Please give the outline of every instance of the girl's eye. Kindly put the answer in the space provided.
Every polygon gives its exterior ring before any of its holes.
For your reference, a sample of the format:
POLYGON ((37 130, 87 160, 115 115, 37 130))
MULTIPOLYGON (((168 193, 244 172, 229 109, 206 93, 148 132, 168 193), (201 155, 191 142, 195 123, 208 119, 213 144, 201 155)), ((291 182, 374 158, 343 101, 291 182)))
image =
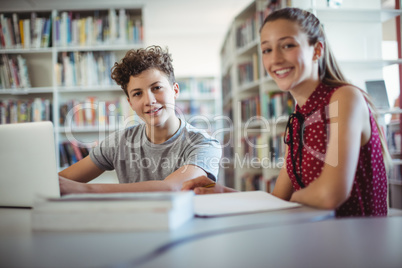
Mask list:
POLYGON ((136 97, 141 95, 141 92, 137 92, 135 93, 131 96, 136 97))
POLYGON ((284 46, 285 49, 291 48, 296 46, 293 44, 287 44, 285 45, 284 46))

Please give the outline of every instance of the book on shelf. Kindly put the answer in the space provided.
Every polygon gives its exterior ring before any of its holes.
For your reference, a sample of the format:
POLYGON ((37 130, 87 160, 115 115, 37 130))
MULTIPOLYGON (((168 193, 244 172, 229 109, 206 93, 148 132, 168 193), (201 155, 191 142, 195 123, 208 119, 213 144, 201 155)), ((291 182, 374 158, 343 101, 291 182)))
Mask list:
POLYGON ((70 141, 65 141, 59 144, 60 168, 65 168, 75 163, 89 155, 89 152, 90 148, 77 142, 73 141, 69 142, 70 141))
POLYGON ((257 160, 260 161, 263 159, 264 150, 266 150, 266 144, 265 137, 262 135, 249 135, 251 136, 246 136, 243 138, 241 138, 241 145, 242 155, 249 160, 254 159, 255 162, 257 160))
POLYGON ((132 14, 132 10, 121 9, 117 10, 113 9, 108 10, 95 10, 91 16, 86 12, 75 11, 71 12, 63 11, 56 15, 54 20, 55 46, 91 46, 98 45, 121 44, 139 44, 143 42, 143 28, 140 14, 132 14))
POLYGON ((265 17, 264 14, 266 13, 263 11, 258 10, 258 11, 251 15, 240 24, 236 29, 236 47, 239 48, 243 47, 257 39, 259 30, 262 24, 265 17))
POLYGON ((55 70, 57 85, 69 87, 74 86, 110 86, 115 85, 114 81, 111 78, 111 72, 108 66, 112 66, 116 61, 116 57, 114 52, 108 52, 101 51, 97 52, 62 52, 58 54, 58 59, 55 66, 55 70))
POLYGON ((38 231, 144 231, 173 230, 178 228, 190 220, 194 217, 194 194, 191 190, 184 192, 162 192, 128 193, 92 194, 79 194, 67 195, 60 198, 48 198, 38 197, 34 203, 32 213, 32 229, 38 231))
POLYGON ((210 96, 212 95, 217 91, 215 81, 214 79, 197 79, 196 82, 196 93, 197 93, 202 96, 210 96))
POLYGON ((258 70, 254 69, 255 67, 253 60, 249 60, 239 64, 238 65, 237 70, 238 68, 238 77, 239 81, 238 82, 240 86, 245 84, 250 83, 257 80, 253 80, 256 78, 258 79, 258 70))
POLYGON ((250 98, 241 101, 241 114, 242 122, 247 122, 251 118, 255 116, 261 116, 260 98, 259 95, 255 95, 257 96, 248 97, 250 98))
POLYGON ((21 42, 21 36, 19 26, 20 25, 19 22, 18 14, 17 13, 13 13, 12 16, 13 23, 13 27, 15 38, 16 45, 19 49, 20 48, 22 43, 21 42))
POLYGON ((20 87, 25 88, 30 88, 31 86, 28 69, 26 61, 21 55, 17 55, 18 75, 19 73, 20 81, 20 87))
POLYGON ((59 109, 60 118, 59 119, 60 126, 76 128, 74 127, 80 128, 102 126, 109 126, 112 128, 116 128, 122 126, 124 127, 130 125, 126 120, 128 118, 134 123, 138 123, 138 118, 135 117, 133 111, 125 98, 122 94, 120 97, 113 100, 99 100, 97 97, 91 96, 86 97, 84 101, 74 100, 69 100, 60 104, 59 109))
POLYGON ((0 100, 0 124, 16 123, 29 122, 48 121, 52 121, 52 102, 48 99, 35 98, 33 99, 25 99, 27 100, 19 99, 10 99, 0 100))
POLYGON ((0 63, 0 89, 21 88, 30 88, 31 86, 27 64, 25 59, 20 55, 9 55, 3 54, 0 63))
POLYGON ((23 32, 23 39, 22 37, 23 43, 23 45, 25 49, 26 49, 30 48, 31 44, 31 32, 30 27, 31 29, 31 23, 30 19, 24 19, 23 22, 23 29, 22 34, 23 32))
POLYGON ((10 13, 8 14, 0 13, 0 47, 8 49, 21 48, 45 48, 50 46, 51 42, 51 34, 52 20, 49 13, 48 17, 38 16, 37 12, 33 12, 29 15, 20 16, 18 13, 10 13))
POLYGON ((295 106, 295 102, 292 96, 288 92, 274 91, 272 92, 265 92, 262 96, 262 115, 266 118, 277 118, 285 115, 289 115, 294 112, 295 106))
POLYGON ((276 163, 282 159, 279 158, 284 158, 286 149, 286 146, 284 142, 284 136, 285 134, 286 133, 282 132, 275 135, 271 135, 269 138, 269 145, 270 151, 269 149, 270 159, 273 163, 276 163))

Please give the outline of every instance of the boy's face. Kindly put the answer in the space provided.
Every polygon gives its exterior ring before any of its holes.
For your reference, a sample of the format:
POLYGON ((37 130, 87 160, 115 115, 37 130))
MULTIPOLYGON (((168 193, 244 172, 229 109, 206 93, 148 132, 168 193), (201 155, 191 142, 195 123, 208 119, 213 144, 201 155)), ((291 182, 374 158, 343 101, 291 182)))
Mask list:
POLYGON ((175 100, 179 93, 179 87, 177 83, 171 85, 166 74, 154 68, 145 71, 135 76, 131 76, 128 85, 127 83, 128 101, 131 107, 144 122, 150 127, 169 127, 169 125, 175 118, 175 100))

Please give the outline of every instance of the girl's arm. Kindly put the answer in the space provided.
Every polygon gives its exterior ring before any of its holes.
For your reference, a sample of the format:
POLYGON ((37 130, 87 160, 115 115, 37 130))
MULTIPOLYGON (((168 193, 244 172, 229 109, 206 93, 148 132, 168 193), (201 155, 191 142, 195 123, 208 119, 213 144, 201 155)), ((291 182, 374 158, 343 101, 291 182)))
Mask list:
POLYGON ((329 107, 330 127, 329 141, 323 169, 321 175, 307 187, 296 192, 292 195, 291 200, 299 203, 325 209, 335 209, 345 202, 349 196, 352 188, 359 156, 360 147, 369 141, 371 133, 371 127, 367 105, 363 96, 357 88, 350 86, 343 86, 336 91, 331 98, 329 107))
POLYGON ((289 177, 287 173, 286 166, 286 161, 288 153, 288 146, 286 145, 284 164, 280 171, 274 188, 272 192, 272 196, 273 195, 284 200, 289 201, 291 198, 293 191, 293 187, 289 177))

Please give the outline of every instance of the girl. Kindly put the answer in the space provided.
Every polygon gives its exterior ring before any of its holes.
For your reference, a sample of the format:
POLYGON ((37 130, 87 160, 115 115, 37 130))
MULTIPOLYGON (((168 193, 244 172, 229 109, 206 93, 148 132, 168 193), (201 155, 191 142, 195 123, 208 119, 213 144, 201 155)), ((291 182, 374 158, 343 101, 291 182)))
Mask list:
MULTIPOLYGON (((262 58, 265 69, 283 91, 289 91, 297 103, 295 112, 290 116, 286 130, 285 139, 286 146, 285 163, 281 170, 272 194, 282 199, 324 209, 336 209, 336 216, 378 216, 387 215, 387 187, 386 166, 390 161, 383 138, 373 113, 373 107, 366 93, 347 82, 339 69, 326 40, 323 29, 318 19, 311 13, 295 8, 285 8, 270 14, 265 20, 260 31, 262 58)), ((210 188, 199 187, 211 182, 205 178, 199 178, 183 184, 183 190, 194 189, 196 193, 229 192, 234 190, 220 185, 210 188)))

